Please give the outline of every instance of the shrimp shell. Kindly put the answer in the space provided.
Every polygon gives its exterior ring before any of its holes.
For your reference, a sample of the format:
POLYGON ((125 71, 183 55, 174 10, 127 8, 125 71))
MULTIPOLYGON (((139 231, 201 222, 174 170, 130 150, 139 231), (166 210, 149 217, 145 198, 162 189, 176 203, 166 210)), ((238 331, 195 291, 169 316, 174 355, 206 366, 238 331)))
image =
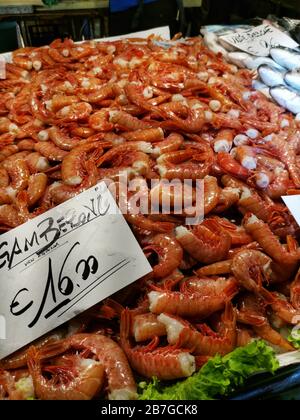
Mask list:
POLYGON ((58 127, 52 126, 48 131, 51 141, 58 147, 63 150, 69 151, 76 147, 80 141, 80 139, 78 138, 69 137, 69 136, 65 134, 63 130, 59 129, 58 127))
POLYGON ((161 128, 157 127, 159 128, 148 128, 150 129, 132 131, 132 132, 123 133, 123 137, 128 141, 139 141, 152 142, 156 142, 163 141, 164 137, 164 132, 161 128))
POLYGON ((182 248, 178 242, 173 238, 165 234, 158 234, 148 242, 146 248, 145 246, 144 251, 153 251, 158 254, 159 259, 159 263, 153 267, 153 274, 154 278, 159 279, 166 277, 171 274, 174 270, 178 268, 180 264, 183 257, 183 252, 182 248))
POLYGON ((25 160, 29 169, 32 174, 34 174, 38 172, 43 172, 47 171, 50 167, 49 163, 47 158, 43 156, 38 152, 34 152, 32 153, 31 153, 25 157, 25 160))
POLYGON ((140 374, 149 378, 155 376, 159 379, 166 380, 181 378, 189 376, 195 372, 195 358, 186 351, 169 346, 161 348, 156 348, 157 344, 157 340, 155 340, 146 347, 140 346, 132 347, 130 342, 131 320, 131 315, 129 310, 124 310, 121 317, 120 334, 122 348, 125 352, 130 362, 131 366, 140 374))
POLYGON ((258 242, 266 253, 272 257, 275 261, 281 264, 292 265, 297 263, 300 259, 300 248, 298 248, 294 251, 288 252, 286 248, 282 246, 278 239, 273 233, 267 224, 257 218, 257 217, 248 215, 250 217, 246 217, 244 221, 244 225, 247 232, 252 236, 254 240, 258 242))
POLYGON ((38 173, 30 176, 28 184, 27 195, 28 193, 28 205, 31 206, 35 205, 43 196, 46 190, 48 179, 47 175, 43 173, 38 173))
POLYGON ((0 206, 0 225, 5 225, 12 228, 16 227, 20 224, 21 224, 20 218, 18 212, 14 206, 5 204, 0 206))
POLYGON ((40 142, 36 144, 35 145, 35 151, 38 152, 45 157, 51 161, 55 161, 60 162, 67 156, 68 152, 57 147, 54 143, 50 142, 40 142))
POLYGON ((241 297, 239 302, 240 306, 238 314, 238 320, 249 325, 251 325, 255 333, 262 338, 275 345, 280 347, 286 351, 293 351, 294 349, 292 345, 286 340, 276 331, 271 327, 267 318, 266 313, 265 306, 262 300, 256 296, 252 294, 246 294, 245 296, 241 297))
POLYGON ((202 224, 196 226, 190 231, 186 228, 182 226, 176 228, 176 238, 185 250, 194 258, 198 261, 208 264, 222 260, 227 257, 231 244, 231 240, 230 235, 221 228, 218 223, 211 219, 206 219, 202 224))
POLYGON ((226 305, 225 312, 222 317, 223 334, 218 334, 214 333, 208 334, 198 331, 189 323, 177 317, 166 314, 160 314, 158 320, 164 324, 167 330, 167 337, 169 344, 177 344, 184 348, 193 348, 193 354, 198 355, 213 356, 216 354, 224 355, 231 352, 235 347, 237 338, 236 335, 236 316, 231 304, 230 303, 226 305))
POLYGON ((144 314, 139 314, 134 316, 132 326, 132 334, 136 342, 140 342, 150 340, 157 336, 162 336, 166 335, 166 331, 165 327, 157 318, 157 316, 151 313, 144 314))
POLYGON ((61 169, 62 180, 66 185, 77 186, 81 184, 83 180, 83 164, 87 157, 88 153, 93 151, 98 148, 103 154, 103 149, 96 143, 86 143, 88 144, 83 144, 76 147, 69 152, 63 159, 61 169))
POLYGON ((8 173, 5 168, 1 168, 0 166, 0 188, 6 187, 9 185, 9 181, 10 182, 8 173))
POLYGON ((267 256, 261 252, 256 250, 242 250, 237 254, 233 257, 232 264, 232 271, 235 277, 240 283, 244 287, 248 290, 252 291, 257 293, 262 292, 262 285, 263 281, 268 280, 271 274, 271 269, 270 267, 272 260, 267 256))
POLYGON ((156 314, 159 314, 164 312, 184 317, 203 319, 224 308, 226 303, 232 299, 238 292, 237 282, 234 283, 230 283, 223 288, 222 292, 216 295, 214 294, 203 294, 198 291, 173 292, 167 291, 151 291, 148 295, 150 303, 150 311, 156 314))
POLYGON ((25 161, 20 159, 18 159, 14 161, 10 161, 6 160, 3 164, 3 166, 7 171, 10 177, 11 181, 10 185, 14 190, 19 191, 24 189, 28 186, 28 182, 30 174, 29 169, 25 161))
POLYGON ((217 179, 214 177, 210 176, 206 176, 204 179, 204 211, 205 215, 206 215, 215 209, 219 202, 220 196, 220 189, 218 186, 217 179))
POLYGON ((87 334, 76 334, 68 339, 69 346, 79 349, 89 349, 103 365, 108 379, 108 384, 110 393, 108 398, 112 400, 117 399, 136 399, 137 396, 136 391, 136 385, 129 365, 125 355, 119 345, 109 338, 101 335, 87 334))
MULTIPOLYGON (((42 373, 42 369, 39 358, 40 358, 38 351, 33 347, 31 347, 28 352, 28 367, 33 381, 35 393, 38 398, 44 400, 91 400, 102 388, 104 381, 104 368, 100 363, 93 360, 83 359, 79 359, 79 356, 73 356, 73 360, 78 359, 75 369, 72 365, 69 369, 72 376, 72 379, 65 384, 62 383, 58 384, 53 380, 47 380, 42 373), (77 376, 75 376, 73 370, 77 371, 77 376)), ((68 367, 52 366, 51 371, 58 372, 62 371, 66 375, 68 371, 68 367)), ((59 378, 59 373, 55 376, 59 378)))
POLYGON ((150 128, 152 128, 151 124, 148 123, 140 120, 123 111, 115 110, 113 110, 109 112, 109 122, 116 125, 121 129, 124 131, 131 131, 142 130, 150 128))

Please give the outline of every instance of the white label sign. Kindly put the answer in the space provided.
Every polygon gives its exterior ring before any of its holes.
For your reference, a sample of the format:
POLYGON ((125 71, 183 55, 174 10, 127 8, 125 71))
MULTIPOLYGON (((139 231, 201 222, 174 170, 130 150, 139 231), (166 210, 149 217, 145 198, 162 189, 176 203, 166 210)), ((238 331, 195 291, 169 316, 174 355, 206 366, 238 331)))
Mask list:
POLYGON ((294 40, 284 33, 271 25, 267 24, 264 24, 251 29, 238 32, 233 34, 221 36, 220 38, 237 48, 250 54, 257 56, 268 56, 270 52, 270 48, 280 46, 292 48, 298 47, 298 44, 294 40))
POLYGON ((283 196, 282 198, 285 203, 289 209, 291 213, 297 222, 300 227, 300 195, 291 195, 289 196, 283 196))
POLYGON ((17 228, 0 236, 0 317, 3 331, 0 335, 0 359, 8 355, 61 324, 65 322, 151 271, 151 267, 105 184, 102 182, 89 190, 17 228))

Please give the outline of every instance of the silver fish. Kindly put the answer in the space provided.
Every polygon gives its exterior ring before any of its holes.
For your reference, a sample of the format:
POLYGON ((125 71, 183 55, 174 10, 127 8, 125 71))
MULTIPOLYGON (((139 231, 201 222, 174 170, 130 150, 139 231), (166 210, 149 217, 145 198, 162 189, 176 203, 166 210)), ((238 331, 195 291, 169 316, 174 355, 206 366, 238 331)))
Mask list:
POLYGON ((292 72, 287 72, 284 78, 286 83, 296 90, 300 90, 300 71, 290 71, 292 72))
POLYGON ((261 79, 264 84, 270 87, 274 87, 279 85, 283 85, 285 84, 284 79, 284 73, 273 67, 265 64, 262 65, 258 67, 258 73, 261 79))
POLYGON ((255 70, 261 65, 266 64, 271 66, 279 70, 284 71, 285 69, 270 58, 268 57, 256 57, 250 56, 249 58, 245 60, 245 65, 248 69, 255 70))
POLYGON ((299 94, 290 88, 289 88, 285 86, 278 86, 270 89, 270 93, 273 99, 281 106, 282 106, 291 112, 295 114, 296 114, 300 113, 300 94, 299 94))
POLYGON ((284 67, 289 70, 295 70, 300 68, 300 53, 297 51, 289 48, 281 47, 270 48, 270 54, 272 58, 276 61, 276 63, 284 67))
POLYGON ((269 87, 260 81, 258 80, 253 80, 252 83, 252 87, 256 90, 262 93, 266 96, 270 98, 271 98, 269 92, 269 87))

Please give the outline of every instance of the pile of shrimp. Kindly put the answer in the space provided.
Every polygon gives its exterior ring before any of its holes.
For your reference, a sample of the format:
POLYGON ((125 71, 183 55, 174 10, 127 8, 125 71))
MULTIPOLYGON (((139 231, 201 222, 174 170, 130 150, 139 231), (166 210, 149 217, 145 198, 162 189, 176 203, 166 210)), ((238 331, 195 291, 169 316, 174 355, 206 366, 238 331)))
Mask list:
MULTIPOLYGON (((58 40, 44 48, 23 48, 12 53, 12 62, 6 65, 6 79, 0 81, 0 231, 5 232, 73 197, 107 177, 119 184, 121 173, 126 173, 129 180, 146 181, 148 197, 162 204, 164 192, 150 189, 150 181, 155 179, 204 181, 204 222, 187 227, 184 214, 178 216, 172 207, 169 214, 151 215, 129 213, 125 217, 154 269, 151 273, 48 335, 0 362, 0 399, 91 399, 96 398, 137 399, 137 378, 157 378, 167 380, 188 377, 216 354, 224 355, 256 338, 262 338, 282 352, 292 351, 293 347, 282 331, 291 329, 300 319, 299 228, 281 199, 283 195, 300 194, 300 127, 294 117, 251 88, 253 74, 247 70, 239 70, 205 48, 200 38, 166 41, 153 37, 112 42, 85 42, 77 45, 70 40, 58 40)), ((190 194, 196 193, 191 185, 190 194)))

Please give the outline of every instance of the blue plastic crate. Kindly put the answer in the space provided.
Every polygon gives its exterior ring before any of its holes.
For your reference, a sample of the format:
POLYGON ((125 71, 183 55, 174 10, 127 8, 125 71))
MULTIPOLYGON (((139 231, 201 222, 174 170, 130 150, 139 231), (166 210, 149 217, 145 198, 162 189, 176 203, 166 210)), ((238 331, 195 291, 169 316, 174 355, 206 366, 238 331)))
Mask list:
MULTIPOLYGON (((111 12, 118 12, 126 10, 132 7, 135 7, 139 5, 139 0, 110 0, 110 8, 111 12)), ((158 0, 144 0, 144 2, 145 4, 153 2, 158 0)))

